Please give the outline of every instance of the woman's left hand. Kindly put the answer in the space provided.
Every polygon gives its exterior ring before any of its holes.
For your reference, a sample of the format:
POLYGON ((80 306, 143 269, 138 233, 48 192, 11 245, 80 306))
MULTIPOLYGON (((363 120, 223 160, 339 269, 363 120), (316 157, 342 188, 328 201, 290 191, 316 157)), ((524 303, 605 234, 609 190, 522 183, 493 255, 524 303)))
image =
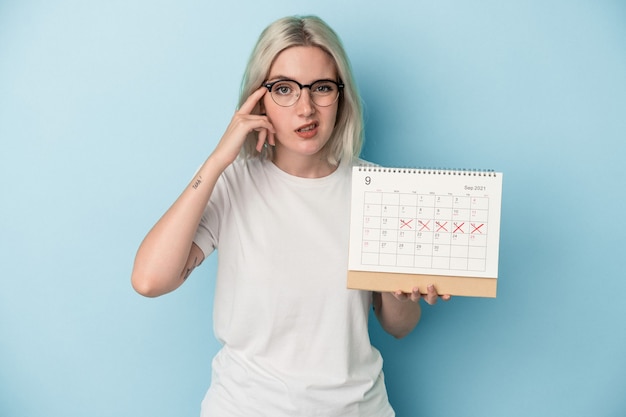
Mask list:
POLYGON ((439 296, 433 284, 427 287, 427 293, 422 295, 418 287, 414 287, 410 293, 404 292, 400 290, 393 292, 392 293, 395 298, 400 301, 405 301, 418 302, 422 297, 426 303, 432 305, 436 304, 437 300, 440 298, 445 301, 447 301, 452 297, 449 295, 443 295, 439 296))

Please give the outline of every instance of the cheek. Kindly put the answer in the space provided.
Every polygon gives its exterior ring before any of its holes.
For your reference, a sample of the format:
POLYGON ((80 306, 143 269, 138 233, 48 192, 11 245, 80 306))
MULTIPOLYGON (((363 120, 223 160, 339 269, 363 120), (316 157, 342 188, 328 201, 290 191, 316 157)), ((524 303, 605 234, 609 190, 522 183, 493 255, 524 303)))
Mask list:
POLYGON ((267 115, 271 122, 273 120, 278 120, 280 116, 280 107, 276 105, 269 95, 267 93, 261 101, 261 108, 263 112, 267 115))
POLYGON ((336 126, 338 118, 338 109, 337 105, 334 109, 330 110, 327 117, 328 117, 328 120, 332 123, 328 123, 334 128, 336 126))

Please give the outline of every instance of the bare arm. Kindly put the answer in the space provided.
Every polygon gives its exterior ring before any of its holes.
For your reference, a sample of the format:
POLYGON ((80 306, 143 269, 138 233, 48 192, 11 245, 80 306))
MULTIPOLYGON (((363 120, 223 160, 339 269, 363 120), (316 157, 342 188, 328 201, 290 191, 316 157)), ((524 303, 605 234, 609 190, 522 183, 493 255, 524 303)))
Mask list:
MULTIPOLYGON (((421 315, 421 308, 419 304, 419 299, 422 298, 429 304, 434 304, 439 297, 433 285, 430 285, 425 295, 420 294, 419 288, 414 288, 411 293, 403 293, 401 290, 393 293, 373 293, 373 302, 375 313, 384 330, 396 338, 403 338, 411 332, 419 322, 421 315)), ((451 298, 448 294, 440 297, 446 301, 451 298)))
POLYGON ((198 246, 192 242, 204 209, 207 204, 215 184, 221 172, 220 166, 212 162, 209 158, 192 182, 188 185, 180 196, 149 232, 141 244, 137 252, 131 278, 132 285, 136 291, 145 296, 154 297, 170 292, 179 287, 189 275, 194 268, 202 262, 204 255, 198 246))
POLYGON ((134 289, 141 294, 150 297, 156 297, 172 291, 179 287, 204 258, 204 252, 192 242, 196 231, 219 176, 236 158, 248 133, 254 130, 260 130, 258 148, 267 140, 274 145, 273 128, 266 116, 252 115, 251 111, 267 90, 263 88, 253 93, 234 116, 224 135, 215 149, 199 170, 197 174, 174 203, 148 233, 137 252, 131 278, 134 289))

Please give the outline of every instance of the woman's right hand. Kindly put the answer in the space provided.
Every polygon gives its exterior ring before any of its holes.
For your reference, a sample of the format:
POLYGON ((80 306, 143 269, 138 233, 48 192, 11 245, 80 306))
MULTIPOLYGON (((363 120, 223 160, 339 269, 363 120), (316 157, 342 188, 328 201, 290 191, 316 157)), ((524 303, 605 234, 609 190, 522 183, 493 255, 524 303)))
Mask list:
POLYGON ((253 131, 259 131, 256 149, 260 152, 266 141, 270 145, 275 146, 274 128, 266 115, 251 114, 258 103, 268 91, 265 87, 261 87, 249 96, 248 98, 240 108, 234 115, 229 125, 212 154, 212 159, 218 159, 224 168, 232 163, 237 157, 249 133, 253 131))

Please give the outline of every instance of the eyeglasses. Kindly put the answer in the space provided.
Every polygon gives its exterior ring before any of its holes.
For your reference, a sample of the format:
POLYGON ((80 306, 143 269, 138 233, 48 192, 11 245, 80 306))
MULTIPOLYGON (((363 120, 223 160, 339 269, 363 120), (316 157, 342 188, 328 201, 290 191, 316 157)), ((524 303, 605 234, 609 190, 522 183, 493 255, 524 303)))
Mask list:
POLYGON ((263 84, 269 91, 274 102, 280 106, 287 107, 294 105, 298 100, 301 94, 302 89, 309 88, 312 101, 318 106, 323 107, 329 106, 336 102, 339 96, 340 90, 344 89, 344 85, 331 80, 319 80, 307 85, 303 85, 296 81, 287 79, 282 79, 272 82, 263 84))

